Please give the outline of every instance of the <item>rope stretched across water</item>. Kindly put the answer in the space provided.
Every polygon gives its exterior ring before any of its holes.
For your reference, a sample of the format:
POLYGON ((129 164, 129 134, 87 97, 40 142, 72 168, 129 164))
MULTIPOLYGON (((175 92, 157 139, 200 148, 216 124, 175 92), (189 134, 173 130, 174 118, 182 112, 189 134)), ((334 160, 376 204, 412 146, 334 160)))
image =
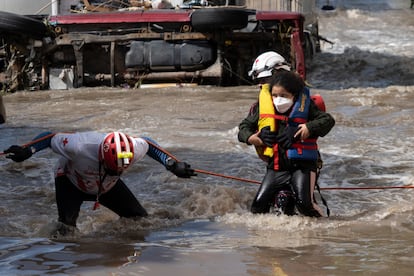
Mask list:
MULTIPOLYGON (((320 187, 320 190, 375 190, 396 189, 414 189, 414 186, 381 186, 383 187, 376 186, 371 187, 320 187)), ((194 172, 202 174, 210 175, 225 178, 239 181, 248 183, 259 184, 260 186, 261 182, 260 181, 243 178, 222 174, 209 171, 200 169, 194 169, 194 172)), ((148 144, 153 146, 173 159, 178 162, 179 161, 174 155, 170 153, 166 150, 160 147, 156 144, 146 140, 148 144)), ((26 144, 22 145, 22 147, 27 147, 41 141, 49 138, 55 135, 55 133, 53 133, 32 141, 26 144)), ((5 154, 4 152, 0 152, 0 156, 5 154)))
MULTIPOLYGON (((320 190, 371 190, 390 189, 413 189, 414 187, 414 186, 387 186, 377 187, 373 186, 375 187, 320 187, 320 190)), ((221 177, 236 180, 250 183, 259 184, 260 186, 261 182, 260 181, 242 178, 231 176, 226 175, 198 169, 194 169, 195 172, 205 174, 221 177)))
MULTIPOLYGON (((379 187, 376 186, 372 187, 320 187, 320 190, 375 190, 396 189, 413 189, 414 187, 414 186, 385 186, 379 187)), ((260 186, 261 182, 260 181, 243 178, 217 173, 205 170, 199 169, 194 169, 194 171, 201 174, 205 174, 220 177, 239 181, 248 183, 259 184, 260 186)), ((171 158, 178 162, 179 160, 173 155, 166 150, 161 148, 157 145, 148 141, 146 141, 150 144, 166 154, 171 158)))

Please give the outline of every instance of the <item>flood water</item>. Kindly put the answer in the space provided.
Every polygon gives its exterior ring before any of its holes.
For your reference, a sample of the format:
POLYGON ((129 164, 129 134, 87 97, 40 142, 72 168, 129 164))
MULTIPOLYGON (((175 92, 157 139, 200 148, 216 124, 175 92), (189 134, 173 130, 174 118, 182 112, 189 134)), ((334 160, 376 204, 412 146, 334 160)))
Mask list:
MULTIPOLYGON (((22 163, 14 163, 0 155, 0 275, 373 275, 411 275, 414 267, 414 188, 391 188, 414 185, 413 128, 411 119, 414 114, 414 11, 409 9, 409 1, 344 1, 338 1, 338 10, 320 16, 320 33, 335 44, 323 43, 321 53, 316 56, 308 75, 313 93, 319 93, 324 97, 328 110, 336 118, 336 125, 326 137, 319 139, 324 165, 319 183, 331 209, 331 217, 318 219, 298 216, 252 215, 248 209, 259 185, 252 183, 201 173, 190 179, 179 179, 148 157, 124 174, 124 180, 150 214, 148 218, 137 221, 122 219, 103 207, 93 212, 91 203, 83 203, 78 223, 78 232, 69 238, 52 238, 49 233, 56 223, 57 213, 54 197, 53 168, 59 156, 46 149, 22 163)), ((187 161, 195 168, 248 180, 262 180, 265 165, 256 157, 254 149, 237 141, 238 126, 257 97, 258 90, 255 86, 225 87, 198 86, 154 89, 89 88, 63 91, 20 92, 4 95, 8 122, 0 127, 0 152, 13 144, 25 144, 42 131, 73 131, 96 130, 104 132, 118 130, 137 136, 150 136, 179 159, 187 161)))

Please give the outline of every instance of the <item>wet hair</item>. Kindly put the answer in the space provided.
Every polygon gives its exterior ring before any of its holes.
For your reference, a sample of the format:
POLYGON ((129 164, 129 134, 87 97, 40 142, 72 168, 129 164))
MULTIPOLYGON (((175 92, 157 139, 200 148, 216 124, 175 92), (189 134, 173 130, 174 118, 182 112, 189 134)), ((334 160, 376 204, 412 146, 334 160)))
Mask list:
POLYGON ((281 86, 296 97, 298 96, 300 92, 302 92, 305 86, 305 84, 303 80, 300 76, 300 75, 294 72, 290 71, 281 70, 274 74, 270 80, 270 92, 274 86, 281 86))

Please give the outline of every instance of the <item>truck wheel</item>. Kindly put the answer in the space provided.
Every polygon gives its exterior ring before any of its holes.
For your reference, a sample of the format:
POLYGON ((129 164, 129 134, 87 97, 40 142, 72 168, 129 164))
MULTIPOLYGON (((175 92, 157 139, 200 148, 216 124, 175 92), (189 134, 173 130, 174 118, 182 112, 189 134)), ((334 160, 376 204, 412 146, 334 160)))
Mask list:
POLYGON ((17 14, 0 11, 0 33, 7 32, 5 33, 24 34, 36 38, 40 38, 44 36, 47 30, 45 24, 39 20, 33 19, 27 16, 19 15, 17 14))
POLYGON ((191 22, 193 27, 195 31, 199 31, 201 32, 228 29, 226 30, 241 29, 246 27, 248 23, 248 19, 249 11, 245 9, 227 8, 202 8, 194 11, 191 15, 191 22))

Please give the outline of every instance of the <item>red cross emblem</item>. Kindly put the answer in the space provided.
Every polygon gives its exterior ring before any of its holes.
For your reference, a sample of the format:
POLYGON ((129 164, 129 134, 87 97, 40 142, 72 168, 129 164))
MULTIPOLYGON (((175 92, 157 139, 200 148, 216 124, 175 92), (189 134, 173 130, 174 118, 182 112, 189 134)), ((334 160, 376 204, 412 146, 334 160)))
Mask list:
POLYGON ((68 144, 68 139, 66 138, 64 138, 63 142, 63 146, 66 146, 67 142, 68 144))

